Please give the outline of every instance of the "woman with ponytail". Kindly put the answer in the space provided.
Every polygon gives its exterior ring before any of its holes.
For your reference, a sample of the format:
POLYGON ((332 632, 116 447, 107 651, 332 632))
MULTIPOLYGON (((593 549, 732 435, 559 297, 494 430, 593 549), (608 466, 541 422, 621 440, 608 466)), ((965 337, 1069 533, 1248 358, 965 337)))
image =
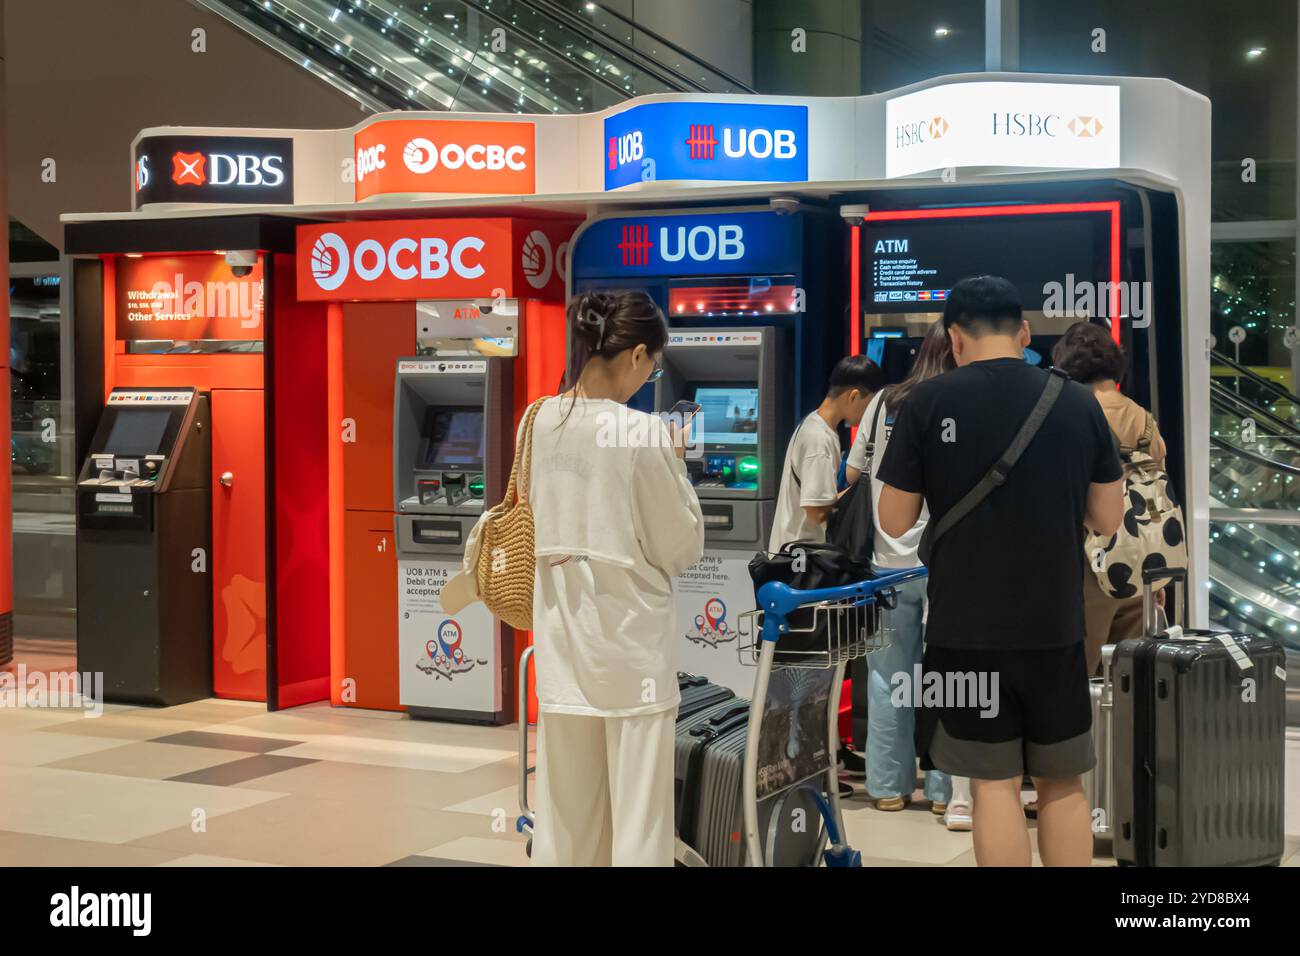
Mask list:
POLYGON ((626 401, 661 373, 659 361, 669 334, 662 312, 644 291, 581 294, 569 307, 570 371, 562 394, 541 406, 534 426, 529 490, 536 531, 534 637, 539 707, 537 820, 532 859, 534 865, 672 865, 674 836, 674 724, 679 695, 674 660, 681 632, 675 624, 672 578, 702 557, 704 528, 698 500, 685 470, 683 438, 657 416, 629 409, 626 401))

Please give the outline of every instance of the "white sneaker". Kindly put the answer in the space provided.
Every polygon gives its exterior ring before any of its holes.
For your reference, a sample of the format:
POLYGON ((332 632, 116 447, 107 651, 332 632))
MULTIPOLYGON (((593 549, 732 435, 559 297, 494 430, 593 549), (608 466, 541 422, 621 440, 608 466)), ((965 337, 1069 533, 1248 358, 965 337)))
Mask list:
POLYGON ((950 801, 944 816, 944 823, 949 831, 971 831, 973 827, 973 820, 970 803, 962 801, 950 801))

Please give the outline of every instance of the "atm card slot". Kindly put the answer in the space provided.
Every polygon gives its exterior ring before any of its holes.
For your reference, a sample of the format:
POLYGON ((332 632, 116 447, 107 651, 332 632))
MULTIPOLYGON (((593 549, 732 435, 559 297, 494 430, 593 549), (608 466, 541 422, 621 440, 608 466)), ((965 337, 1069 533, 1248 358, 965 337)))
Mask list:
POLYGON ((734 529, 733 508, 729 505, 714 505, 701 503, 701 510, 706 530, 724 530, 728 531, 734 529))
POLYGON ((455 521, 418 520, 411 523, 411 533, 413 542, 423 544, 450 546, 461 545, 463 541, 463 534, 461 522, 455 521))

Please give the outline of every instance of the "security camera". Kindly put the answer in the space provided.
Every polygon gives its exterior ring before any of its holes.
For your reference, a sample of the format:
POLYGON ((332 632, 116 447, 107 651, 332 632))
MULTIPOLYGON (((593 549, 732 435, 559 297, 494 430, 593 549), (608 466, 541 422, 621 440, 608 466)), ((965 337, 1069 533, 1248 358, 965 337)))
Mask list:
POLYGON ((798 199, 791 197, 772 197, 769 201, 771 209, 780 215, 790 215, 796 213, 800 207, 800 203, 798 199))
POLYGON ((225 253, 225 261, 236 277, 245 277, 251 274, 258 261, 258 253, 254 250, 233 250, 225 253))

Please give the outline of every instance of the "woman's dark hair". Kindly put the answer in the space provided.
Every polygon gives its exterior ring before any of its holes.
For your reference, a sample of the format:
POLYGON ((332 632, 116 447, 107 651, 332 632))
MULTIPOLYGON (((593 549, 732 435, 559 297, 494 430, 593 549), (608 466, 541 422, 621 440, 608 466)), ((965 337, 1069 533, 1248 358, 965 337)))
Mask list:
POLYGON ((596 356, 607 359, 643 344, 650 355, 661 353, 668 341, 668 327, 663 313, 650 296, 642 290, 607 290, 579 294, 568 307, 569 351, 568 370, 561 390, 568 390, 574 386, 590 358, 596 356))
POLYGON ((1082 384, 1092 384, 1098 381, 1109 380, 1119 381, 1124 371, 1125 362, 1122 352, 1105 327, 1085 321, 1081 321, 1070 326, 1053 347, 1052 354, 1053 365, 1067 374, 1069 378, 1082 384))
POLYGON ((928 329, 923 339, 910 373, 903 382, 887 386, 883 392, 882 399, 888 414, 895 414, 913 387, 920 383, 956 367, 949 338, 943 320, 935 320, 928 329))

